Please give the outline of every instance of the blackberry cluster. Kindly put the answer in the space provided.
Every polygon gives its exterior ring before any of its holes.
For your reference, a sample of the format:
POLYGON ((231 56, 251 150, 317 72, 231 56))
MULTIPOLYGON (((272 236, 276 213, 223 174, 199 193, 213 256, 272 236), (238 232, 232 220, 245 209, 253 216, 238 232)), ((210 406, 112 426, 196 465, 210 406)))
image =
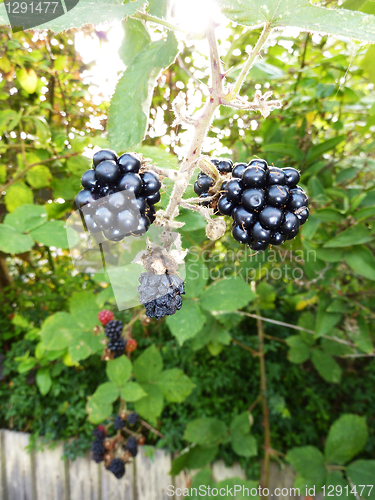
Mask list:
POLYGON ((141 274, 139 279, 140 285, 138 288, 140 302, 146 307, 146 315, 150 318, 154 317, 159 319, 167 315, 173 315, 177 310, 181 309, 182 303, 181 295, 185 293, 184 282, 179 276, 168 274, 159 275, 148 272, 141 274))
POLYGON ((106 452, 104 445, 104 440, 106 436, 105 431, 104 431, 99 428, 98 428, 93 431, 93 435, 96 439, 93 442, 91 446, 91 450, 93 454, 92 457, 95 462, 98 463, 102 462, 104 460, 104 456, 106 452))
POLYGON ((112 320, 107 323, 105 327, 105 335, 109 338, 110 342, 108 343, 107 348, 114 353, 114 358, 116 358, 123 354, 126 347, 126 340, 122 337, 123 323, 117 320, 112 320))
POLYGON ((138 443, 136 438, 132 436, 130 436, 127 440, 126 444, 126 448, 132 456, 133 457, 135 457, 137 455, 138 451, 138 443))
MULTIPOLYGON (((214 198, 209 201, 202 202, 202 206, 208 206, 215 209, 216 214, 217 213, 216 209, 218 194, 212 193, 210 191, 215 184, 214 178, 201 171, 198 175, 197 179, 194 184, 194 190, 197 195, 202 199, 208 198, 213 196, 214 198)), ((227 159, 220 160, 218 159, 210 159, 211 163, 215 166, 218 171, 220 176, 224 176, 231 173, 233 170, 233 164, 231 160, 227 159)), ((225 185, 225 181, 221 188, 222 190, 225 185)))
POLYGON ((117 415, 114 419, 114 429, 116 430, 120 430, 125 426, 125 422, 123 420, 120 415, 117 415))
POLYGON ((117 479, 121 479, 125 474, 125 465, 124 461, 118 458, 114 458, 107 467, 107 471, 108 470, 114 474, 114 475, 117 479))
POLYGON ((232 235, 240 243, 249 245, 252 250, 265 250, 269 244, 279 245, 292 238, 298 234, 300 226, 305 223, 309 216, 308 199, 303 189, 297 185, 300 179, 300 174, 296 169, 289 167, 284 168, 268 167, 266 160, 254 159, 248 164, 241 163, 236 165, 232 172, 232 178, 221 186, 224 192, 218 202, 217 208, 222 215, 229 215, 233 218, 232 235))
POLYGON ((121 241, 124 237, 132 235, 137 236, 144 235, 155 219, 156 211, 154 205, 160 201, 160 192, 161 184, 158 176, 154 172, 142 169, 140 160, 130 153, 126 153, 119 157, 111 150, 101 150, 93 156, 93 168, 85 172, 81 180, 83 190, 79 192, 76 198, 76 204, 79 209, 86 206, 84 218, 87 230, 91 233, 98 233, 102 231, 105 237, 111 241, 121 241), (106 198, 101 202, 97 202, 100 198, 106 198))

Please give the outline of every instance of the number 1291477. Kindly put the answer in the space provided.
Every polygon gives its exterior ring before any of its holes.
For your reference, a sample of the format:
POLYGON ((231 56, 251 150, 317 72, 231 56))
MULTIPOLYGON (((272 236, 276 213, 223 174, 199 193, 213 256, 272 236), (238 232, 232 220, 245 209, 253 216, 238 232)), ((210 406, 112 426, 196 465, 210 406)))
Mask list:
POLYGON ((324 497, 325 496, 341 496, 343 495, 347 496, 352 495, 356 498, 361 497, 365 498, 370 496, 372 490, 375 485, 357 485, 352 487, 348 485, 344 486, 338 485, 327 485, 322 487, 324 497))
POLYGON ((43 14, 50 13, 54 14, 60 2, 51 2, 45 1, 35 2, 33 1, 29 2, 25 2, 9 1, 4 3, 9 14, 24 14, 28 13, 33 14, 43 14))

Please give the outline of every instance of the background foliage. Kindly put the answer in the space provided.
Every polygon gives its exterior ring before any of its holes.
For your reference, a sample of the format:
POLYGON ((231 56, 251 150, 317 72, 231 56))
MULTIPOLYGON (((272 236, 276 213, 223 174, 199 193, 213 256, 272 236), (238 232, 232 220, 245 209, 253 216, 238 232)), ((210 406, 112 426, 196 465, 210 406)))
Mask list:
MULTIPOLYGON (((130 360, 125 356, 106 364, 101 360, 103 335, 93 333, 100 307, 116 308, 106 275, 76 274, 69 261, 64 221, 74 208, 73 201, 95 146, 107 147, 107 117, 110 143, 120 151, 133 148, 154 159, 158 165, 175 168, 186 140, 185 131, 172 125, 171 103, 181 89, 187 93, 191 108, 199 107, 202 86, 208 83, 207 57, 190 41, 177 43, 175 34, 146 29, 139 19, 129 18, 123 23, 125 35, 120 53, 127 68, 119 80, 110 108, 107 102, 95 105, 82 76, 86 68, 74 46, 74 30, 62 34, 1 31, 0 129, 1 139, 0 261, 1 314, 0 425, 53 439, 67 439, 66 455, 72 457, 88 448, 92 426, 117 413, 119 394, 166 437, 158 440, 150 433, 148 442, 184 452, 173 464, 173 473, 184 467, 201 467, 220 457, 229 464, 238 459, 251 479, 258 479, 263 443, 263 414, 258 402, 261 386, 257 355, 259 326, 252 314, 264 317, 268 408, 274 457, 290 462, 298 472, 297 484, 355 484, 368 484, 375 473, 374 450, 374 332, 375 229, 374 142, 375 116, 373 46, 351 40, 290 30, 274 34, 247 79, 242 92, 252 100, 255 89, 272 89, 284 106, 267 117, 222 107, 213 120, 204 153, 229 155, 236 161, 248 161, 256 155, 279 167, 288 165, 301 169, 302 183, 311 199, 311 215, 300 236, 277 251, 271 250, 241 259, 230 233, 218 242, 207 241, 201 215, 181 210, 183 245, 191 250, 187 262, 186 297, 181 311, 163 322, 145 321, 141 309, 115 314, 126 323, 132 319, 132 334, 140 344, 130 360), (150 105, 150 120, 143 112, 150 105)), ((250 8, 240 14, 234 1, 220 0, 227 17, 240 23, 221 30, 220 51, 230 81, 234 81, 244 64, 246 46, 254 46, 260 33, 241 26, 258 24, 259 19, 249 15, 257 1, 240 2, 250 8)), ((365 20, 374 13, 372 2, 362 2, 362 12, 310 15, 309 10, 287 23, 303 29, 347 35, 373 42, 374 32, 365 20), (341 17, 351 16, 354 33, 344 32, 341 17)), ((142 3, 114 7, 101 21, 133 15, 142 3)), ((277 26, 289 8, 288 0, 278 3, 282 10, 272 17, 277 26)), ((85 34, 105 40, 105 32, 88 27, 85 34)), ((52 27, 58 31, 74 25, 70 17, 52 27)), ((150 3, 150 14, 163 16, 156 1, 150 3)), ((162 202, 165 207, 171 185, 166 184, 162 202)), ((87 9, 82 21, 92 21, 87 9)), ((348 0, 343 6, 351 10, 353 2, 348 0)))

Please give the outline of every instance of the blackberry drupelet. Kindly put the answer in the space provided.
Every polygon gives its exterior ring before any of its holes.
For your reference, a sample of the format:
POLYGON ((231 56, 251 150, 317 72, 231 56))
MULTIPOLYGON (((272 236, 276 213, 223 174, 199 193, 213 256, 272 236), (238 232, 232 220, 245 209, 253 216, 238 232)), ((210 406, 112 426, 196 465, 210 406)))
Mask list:
POLYGON ((138 288, 140 302, 146 307, 146 315, 151 318, 154 317, 159 319, 167 315, 172 315, 181 308, 182 302, 181 295, 185 293, 184 286, 184 282, 179 276, 167 274, 158 275, 148 272, 141 274, 139 279, 140 285, 138 288))
POLYGON ((223 185, 223 193, 218 202, 217 207, 221 215, 231 215, 233 220, 232 234, 237 241, 243 244, 247 244, 254 250, 265 250, 269 244, 278 245, 297 236, 300 226, 305 223, 309 216, 308 199, 302 188, 297 185, 300 179, 299 171, 291 167, 281 168, 269 167, 264 160, 254 159, 247 165, 242 163, 235 166, 232 173, 233 178, 223 185))
POLYGON ((141 162, 134 154, 126 153, 119 158, 113 150, 101 150, 93 156, 93 168, 84 173, 81 181, 84 189, 77 194, 76 203, 78 210, 86 206, 84 216, 86 230, 93 234, 102 232, 107 240, 117 242, 128 236, 140 236, 146 233, 150 226, 155 220, 155 210, 154 205, 160 201, 160 193, 161 185, 158 175, 142 166, 141 162), (102 203, 97 201, 105 197, 102 203))
POLYGON ((125 465, 124 461, 118 458, 116 458, 112 460, 107 468, 110 472, 112 472, 117 479, 121 479, 124 476, 125 472, 125 465))

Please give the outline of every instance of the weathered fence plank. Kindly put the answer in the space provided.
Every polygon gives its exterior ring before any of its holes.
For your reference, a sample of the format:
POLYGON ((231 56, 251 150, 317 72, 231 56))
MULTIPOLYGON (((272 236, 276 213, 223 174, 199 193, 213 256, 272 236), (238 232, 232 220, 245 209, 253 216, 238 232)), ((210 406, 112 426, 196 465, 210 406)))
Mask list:
POLYGON ((167 486, 173 484, 172 478, 168 473, 171 468, 171 453, 165 454, 165 451, 160 450, 156 450, 153 459, 145 455, 144 447, 140 447, 135 463, 136 471, 136 500, 170 500, 171 497, 167 495, 167 486))
POLYGON ((87 457, 77 459, 69 462, 69 480, 70 500, 101 500, 100 490, 101 486, 100 481, 100 469, 101 465, 96 463, 92 460, 90 455, 85 456, 87 457))
POLYGON ((65 464, 61 457, 63 453, 63 445, 58 445, 54 450, 46 448, 44 451, 38 451, 35 455, 36 498, 36 500, 69 500, 68 483, 68 479, 65 473, 65 464))
POLYGON ((3 447, 4 431, 0 429, 0 500, 5 500, 5 462, 3 452, 3 447))
MULTIPOLYGON (((135 500, 134 493, 134 465, 130 464, 126 465, 126 472, 124 477, 119 480, 110 472, 106 470, 101 463, 101 500, 135 500)), ((72 498, 71 500, 77 500, 72 498)))
POLYGON ((7 495, 7 500, 33 500, 32 470, 31 455, 25 448, 29 443, 29 435, 24 433, 19 432, 5 431, 3 442, 3 454, 5 461, 5 476, 7 495))

